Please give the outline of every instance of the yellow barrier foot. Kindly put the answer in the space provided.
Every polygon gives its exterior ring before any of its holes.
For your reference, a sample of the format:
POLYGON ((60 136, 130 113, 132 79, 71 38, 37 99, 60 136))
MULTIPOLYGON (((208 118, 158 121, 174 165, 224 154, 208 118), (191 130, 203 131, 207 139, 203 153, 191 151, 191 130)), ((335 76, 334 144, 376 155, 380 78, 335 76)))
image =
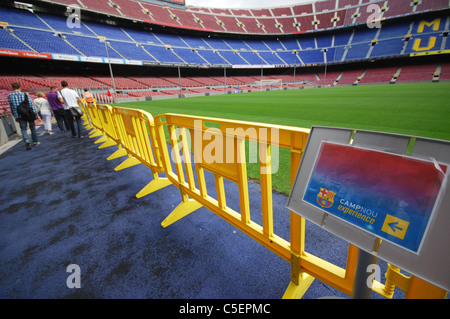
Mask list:
POLYGON ((88 137, 91 138, 98 137, 103 135, 101 131, 95 131, 88 137))
POLYGON ((134 166, 142 163, 137 159, 133 157, 129 157, 128 159, 123 162, 113 170, 117 171, 134 166))
POLYGON ((107 158, 107 160, 111 160, 119 158, 127 155, 127 153, 125 149, 121 148, 119 149, 107 158))
POLYGON ((153 192, 172 184, 170 180, 166 178, 162 178, 160 179, 155 179, 153 180, 148 184, 140 191, 136 194, 136 197, 139 198, 143 197, 153 192))
POLYGON ((315 278, 312 276, 305 273, 302 273, 300 277, 299 284, 297 284, 291 281, 288 287, 283 296, 283 299, 301 299, 308 289, 314 280, 315 278))
POLYGON ((165 228, 184 217, 196 210, 202 207, 203 205, 198 202, 194 200, 191 199, 185 202, 181 202, 161 224, 162 227, 165 228))
POLYGON ((112 146, 117 145, 117 143, 112 140, 108 138, 107 137, 107 141, 103 143, 103 144, 99 146, 99 149, 101 149, 112 146))
POLYGON ((103 136, 95 141, 94 144, 103 143, 107 141, 107 136, 103 135, 103 136))

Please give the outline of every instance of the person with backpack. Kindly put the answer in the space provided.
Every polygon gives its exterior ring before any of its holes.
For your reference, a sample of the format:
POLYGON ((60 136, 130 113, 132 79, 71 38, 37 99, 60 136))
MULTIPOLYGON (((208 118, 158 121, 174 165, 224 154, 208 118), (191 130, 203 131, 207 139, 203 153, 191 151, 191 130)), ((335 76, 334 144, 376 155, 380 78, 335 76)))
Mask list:
POLYGON ((12 83, 13 92, 9 94, 7 98, 10 106, 11 113, 19 124, 22 133, 23 139, 26 144, 26 149, 29 150, 32 148, 32 144, 35 146, 41 144, 39 143, 34 120, 35 122, 38 112, 29 95, 26 93, 21 92, 21 85, 17 82, 12 83), (27 131, 28 125, 31 132, 31 140, 27 131))

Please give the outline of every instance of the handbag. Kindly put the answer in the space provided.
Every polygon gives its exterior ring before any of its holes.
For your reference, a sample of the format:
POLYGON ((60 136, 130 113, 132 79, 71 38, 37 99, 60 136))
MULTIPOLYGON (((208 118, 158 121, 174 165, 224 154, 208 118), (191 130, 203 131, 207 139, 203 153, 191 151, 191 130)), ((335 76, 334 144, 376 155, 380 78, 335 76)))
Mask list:
POLYGON ((77 117, 81 117, 83 114, 83 112, 80 107, 70 107, 70 109, 69 109, 72 115, 72 116, 77 117))

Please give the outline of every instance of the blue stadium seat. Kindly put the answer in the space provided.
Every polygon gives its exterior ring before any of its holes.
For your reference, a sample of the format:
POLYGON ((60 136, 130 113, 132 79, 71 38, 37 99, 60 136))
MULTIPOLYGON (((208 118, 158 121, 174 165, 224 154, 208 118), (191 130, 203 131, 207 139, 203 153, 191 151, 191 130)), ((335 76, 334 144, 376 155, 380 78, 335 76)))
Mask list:
POLYGON ((450 48, 450 41, 448 37, 447 36, 447 41, 446 41, 444 50, 449 50, 450 48))
POLYGON ((409 40, 405 49, 405 53, 409 54, 412 53, 417 53, 429 51, 433 51, 440 50, 443 37, 441 32, 436 32, 432 33, 427 33, 417 34, 413 35, 411 39, 409 40), (414 50, 414 43, 420 38, 420 44, 418 48, 420 50, 414 50))
POLYGON ((384 57, 394 55, 400 55, 404 42, 404 38, 395 38, 397 39, 380 40, 376 43, 371 53, 370 57, 384 57))
MULTIPOLYGON (((90 31, 84 24, 80 22, 78 27, 70 28, 67 23, 67 18, 65 17, 52 15, 43 13, 39 13, 38 16, 44 20, 47 24, 51 26, 54 30, 59 31, 65 33, 71 33, 76 32, 84 34, 90 36, 95 36, 95 34, 90 31)), ((73 22, 72 19, 71 22, 73 22)))
MULTIPOLYGON (((285 40, 281 41, 277 40, 264 40, 264 42, 271 50, 275 51, 289 49, 286 45, 286 44, 285 40)), ((295 42, 296 48, 294 49, 299 49, 297 42, 295 42)))
POLYGON ((153 58, 148 54, 140 47, 135 44, 137 43, 118 41, 110 40, 111 45, 125 57, 130 60, 154 61, 156 60, 153 58))
POLYGON ((4 29, 0 29, 0 47, 4 49, 9 49, 27 51, 31 51, 30 48, 29 48, 13 36, 6 30, 4 29))
POLYGON ((310 36, 312 37, 303 38, 299 38, 298 41, 299 42, 302 49, 304 50, 310 48, 315 49, 316 47, 316 45, 314 37, 310 36))
POLYGON ((294 65, 301 64, 301 62, 298 58, 297 55, 290 51, 285 51, 283 52, 277 52, 277 54, 286 64, 290 65, 294 65))
POLYGON ((159 33, 155 33, 155 35, 160 41, 162 43, 166 45, 168 45, 176 47, 181 47, 188 48, 188 45, 184 42, 182 40, 179 36, 175 35, 159 33))
POLYGON ((404 23, 398 23, 386 25, 382 25, 378 39, 387 39, 400 37, 404 37, 408 32, 411 24, 412 23, 408 22, 407 23, 403 22, 404 23))
POLYGON ((241 51, 239 52, 242 58, 246 60, 249 64, 255 65, 259 65, 266 64, 268 63, 264 62, 258 54, 251 52, 246 51, 246 52, 241 51))
POLYGON ((271 52, 263 51, 259 51, 261 52, 258 52, 262 59, 263 58, 268 64, 275 65, 281 65, 285 63, 277 56, 278 55, 271 52))
POLYGON ((328 48, 332 46, 332 35, 326 35, 324 36, 316 36, 317 47, 320 48, 328 48))
POLYGON ((183 35, 182 38, 187 45, 192 48, 201 49, 210 49, 208 45, 204 42, 202 38, 198 37, 189 36, 183 35))
POLYGON ((329 63, 336 62, 340 62, 335 60, 336 54, 336 48, 328 48, 326 53, 327 61, 325 62, 329 63))
POLYGON ((218 51, 214 52, 216 51, 200 49, 198 50, 198 54, 202 56, 205 59, 212 65, 229 65, 229 63, 221 57, 221 56, 218 51))
POLYGON ((360 44, 353 44, 349 49, 347 54, 345 58, 345 61, 365 59, 369 49, 370 49, 371 44, 369 43, 364 43, 360 44))
POLYGON ((346 32, 344 33, 335 34, 334 37, 334 47, 343 46, 347 45, 350 38, 351 33, 349 32, 346 32))
POLYGON ((245 42, 248 47, 253 50, 264 51, 270 51, 270 49, 263 41, 251 40, 246 40, 245 42))
POLYGON ((224 41, 220 39, 208 38, 204 38, 205 42, 211 47, 214 49, 225 50, 230 50, 230 48, 224 41))
POLYGON ((321 49, 316 49, 314 50, 304 50, 299 53, 302 60, 305 64, 315 64, 324 63, 324 54, 321 49))
POLYGON ((375 39, 377 31, 379 30, 377 28, 374 28, 370 29, 360 29, 356 31, 355 30, 351 44, 366 43, 372 42, 370 41, 374 39, 375 39))
POLYGON ((58 36, 54 35, 54 32, 50 31, 44 31, 26 28, 14 27, 14 33, 20 38, 36 50, 41 53, 58 53, 63 54, 80 55, 76 50, 66 43, 63 39, 58 36))
POLYGON ((122 40, 126 41, 130 41, 130 38, 118 27, 107 25, 92 22, 88 21, 90 22, 83 22, 86 26, 90 28, 96 35, 105 37, 108 39, 122 40))
POLYGON ((240 54, 235 53, 232 51, 222 51, 221 49, 220 53, 223 57, 225 59, 231 64, 242 65, 246 65, 249 64, 238 55, 240 54))
POLYGON ((341 62, 344 54, 346 50, 347 49, 343 46, 338 46, 340 47, 336 47, 334 51, 334 57, 333 61, 336 62, 341 62))
POLYGON ((235 39, 225 39, 224 42, 229 45, 232 49, 239 50, 247 50, 251 49, 244 41, 235 39))
POLYGON ((22 10, 4 7, 0 7, 0 22, 6 22, 12 26, 22 26, 27 27, 38 28, 42 29, 49 30, 48 26, 43 23, 35 14, 30 12, 26 10, 22 10))
POLYGON ((204 59, 191 49, 178 48, 174 48, 174 52, 180 56, 186 63, 191 64, 208 64, 204 59))
POLYGON ((135 41, 139 43, 148 43, 161 44, 161 42, 155 37, 153 33, 147 31, 141 30, 130 29, 126 29, 125 32, 135 41))
POLYGON ((421 31, 420 33, 426 33, 438 31, 443 31, 445 30, 446 20, 445 18, 441 18, 439 19, 422 19, 414 21, 411 33, 414 34, 419 33, 419 31, 421 31), (433 29, 437 26, 437 31, 433 29), (422 24, 422 29, 421 26, 421 22, 422 24))
POLYGON ((162 63, 180 63, 183 61, 180 61, 178 57, 170 50, 165 47, 161 46, 151 45, 144 45, 144 48, 158 61, 162 63))
MULTIPOLYGON (((106 53, 105 43, 102 42, 97 38, 67 34, 66 39, 79 50, 87 56, 92 57, 107 57, 107 51, 106 53)), ((110 58, 117 58, 124 59, 120 55, 113 50, 108 47, 108 54, 110 58)))

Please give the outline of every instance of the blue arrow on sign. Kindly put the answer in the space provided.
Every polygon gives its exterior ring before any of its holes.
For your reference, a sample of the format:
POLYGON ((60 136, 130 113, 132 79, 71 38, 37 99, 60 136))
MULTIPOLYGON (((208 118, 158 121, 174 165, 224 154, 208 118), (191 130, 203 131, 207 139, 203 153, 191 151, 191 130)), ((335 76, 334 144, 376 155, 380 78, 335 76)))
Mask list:
POLYGON ((392 230, 394 233, 397 229, 401 231, 404 230, 396 225, 398 225, 398 220, 397 222, 393 222, 388 224, 389 226, 392 230))

